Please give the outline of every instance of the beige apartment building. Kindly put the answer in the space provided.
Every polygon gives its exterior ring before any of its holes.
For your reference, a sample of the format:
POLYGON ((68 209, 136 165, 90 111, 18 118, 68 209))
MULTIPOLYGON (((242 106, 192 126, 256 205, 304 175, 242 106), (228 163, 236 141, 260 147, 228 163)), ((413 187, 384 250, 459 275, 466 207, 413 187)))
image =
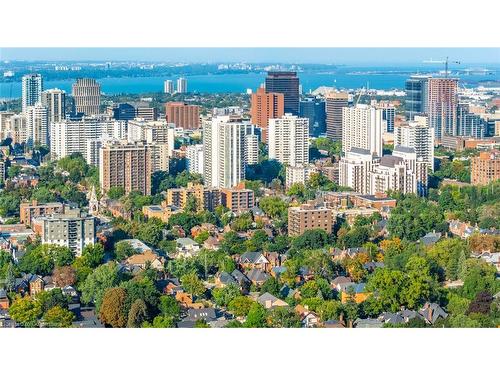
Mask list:
POLYGON ((288 210, 288 232, 289 236, 295 236, 302 235, 306 230, 317 229, 323 229, 329 234, 331 233, 334 222, 332 210, 325 207, 316 207, 312 202, 295 207, 290 207, 288 210))

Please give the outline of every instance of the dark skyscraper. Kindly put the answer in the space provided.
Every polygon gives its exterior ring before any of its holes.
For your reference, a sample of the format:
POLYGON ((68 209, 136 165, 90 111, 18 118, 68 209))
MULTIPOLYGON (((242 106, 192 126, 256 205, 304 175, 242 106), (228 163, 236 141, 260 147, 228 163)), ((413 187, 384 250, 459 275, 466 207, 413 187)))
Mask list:
POLYGON ((128 103, 121 103, 114 107, 113 110, 113 118, 117 120, 131 120, 135 118, 136 116, 136 108, 130 104, 128 103))
POLYGON ((393 133, 394 131, 395 117, 396 111, 395 107, 391 106, 387 106, 382 108, 382 119, 386 121, 387 128, 386 126, 387 133, 388 132, 393 133))
POLYGON ((417 115, 427 113, 428 107, 427 101, 428 89, 428 81, 429 77, 425 76, 413 76, 405 82, 406 100, 405 114, 408 119, 413 120, 414 116, 417 115))
POLYGON ((299 79, 296 72, 268 72, 265 82, 266 90, 267 93, 280 93, 284 94, 284 107, 285 113, 290 113, 294 115, 299 115, 299 79))
POLYGON ((326 132, 326 122, 325 101, 314 97, 308 97, 300 101, 300 106, 299 113, 300 117, 307 118, 309 119, 309 135, 316 137, 326 132))

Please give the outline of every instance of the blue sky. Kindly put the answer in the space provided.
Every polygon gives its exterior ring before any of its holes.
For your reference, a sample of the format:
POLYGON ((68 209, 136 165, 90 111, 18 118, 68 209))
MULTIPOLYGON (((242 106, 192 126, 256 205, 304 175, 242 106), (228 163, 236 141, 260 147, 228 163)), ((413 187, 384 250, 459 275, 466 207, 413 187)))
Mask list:
POLYGON ((464 63, 473 64, 500 64, 500 48, 0 48, 0 60, 58 60, 62 61, 77 60, 92 60, 96 61, 114 60, 158 61, 177 62, 237 62, 244 61, 252 63, 263 62, 305 63, 366 64, 412 64, 419 63, 430 58, 440 60, 448 56, 453 60, 460 60, 464 63))

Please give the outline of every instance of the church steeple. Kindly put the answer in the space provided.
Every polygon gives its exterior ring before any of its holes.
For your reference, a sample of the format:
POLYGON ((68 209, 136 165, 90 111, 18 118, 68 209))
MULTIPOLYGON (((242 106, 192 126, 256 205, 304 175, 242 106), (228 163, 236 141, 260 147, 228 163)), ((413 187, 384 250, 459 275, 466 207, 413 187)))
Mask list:
POLYGON ((99 208, 99 202, 97 199, 97 198, 94 185, 92 185, 92 187, 89 198, 89 214, 93 215, 94 216, 98 214, 99 208))

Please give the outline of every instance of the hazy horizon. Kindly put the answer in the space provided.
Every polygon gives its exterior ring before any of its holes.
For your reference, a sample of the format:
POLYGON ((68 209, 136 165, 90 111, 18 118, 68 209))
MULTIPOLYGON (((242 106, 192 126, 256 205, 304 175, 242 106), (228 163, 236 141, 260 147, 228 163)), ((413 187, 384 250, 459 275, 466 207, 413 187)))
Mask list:
POLYGON ((204 48, 54 48, 0 48, 0 60, 7 61, 118 61, 169 62, 202 63, 222 63, 245 62, 249 63, 324 64, 353 64, 364 65, 377 64, 384 65, 397 64, 404 65, 421 64, 426 60, 442 60, 449 56, 450 60, 459 60, 463 64, 500 64, 500 48, 204 48))

